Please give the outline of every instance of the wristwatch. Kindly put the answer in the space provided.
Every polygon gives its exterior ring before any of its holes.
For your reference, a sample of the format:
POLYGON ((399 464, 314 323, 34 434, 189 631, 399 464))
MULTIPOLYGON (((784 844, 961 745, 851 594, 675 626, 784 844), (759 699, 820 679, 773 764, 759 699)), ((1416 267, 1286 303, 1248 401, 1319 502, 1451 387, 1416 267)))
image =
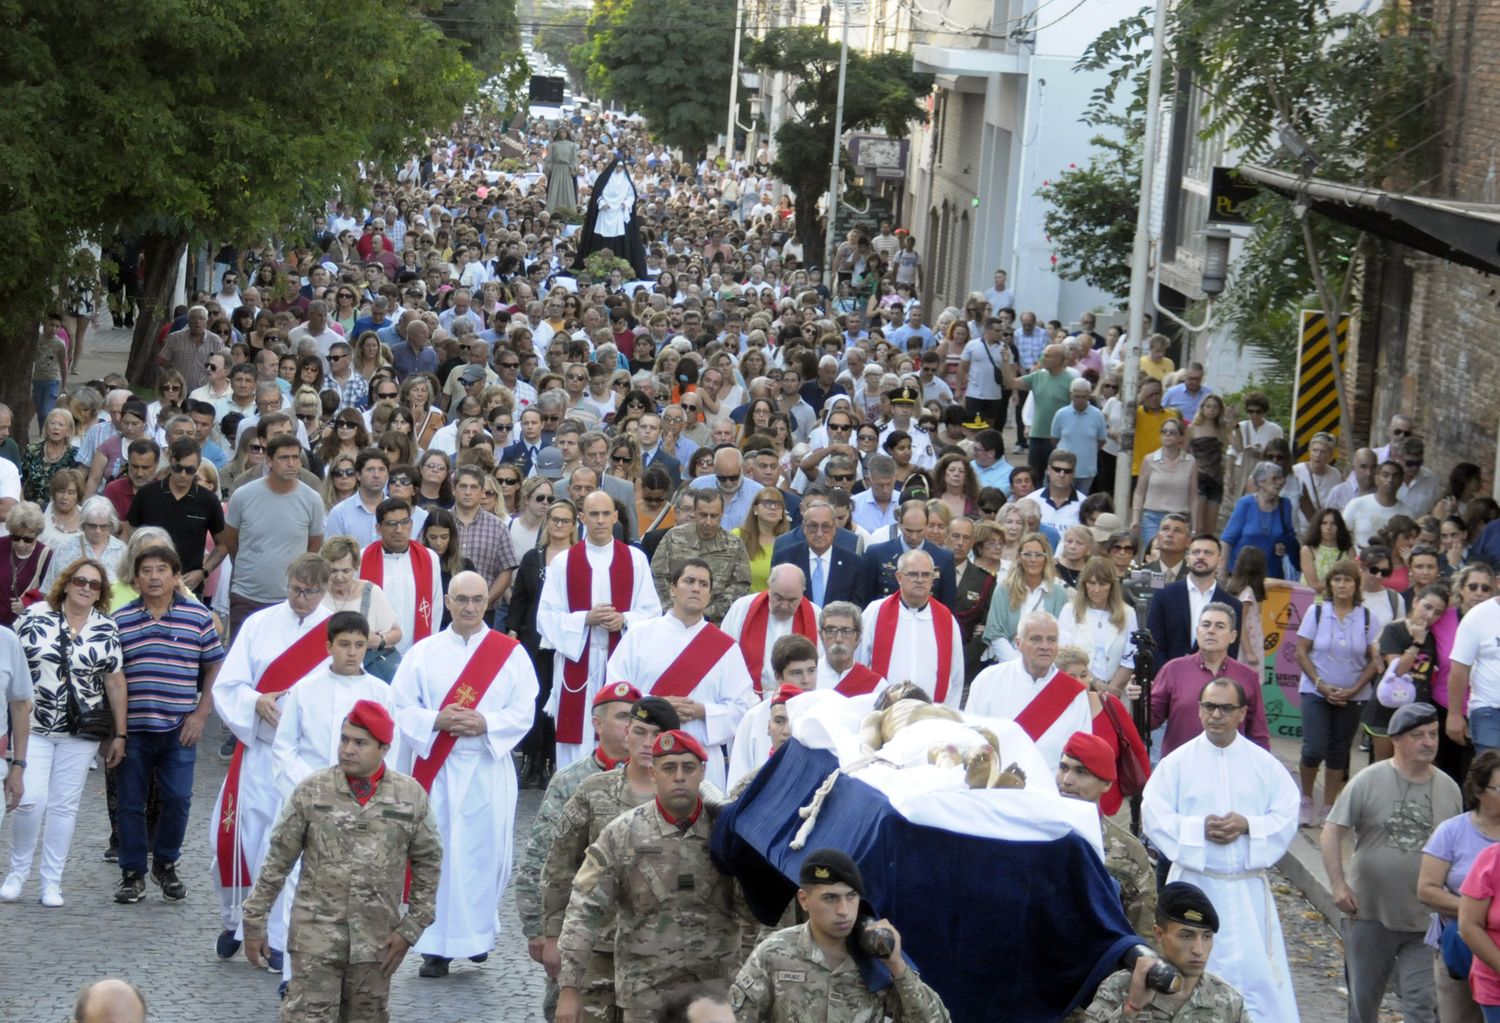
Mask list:
POLYGON ((24 759, 14 759, 10 761, 12 767, 27 768, 27 761, 24 759))

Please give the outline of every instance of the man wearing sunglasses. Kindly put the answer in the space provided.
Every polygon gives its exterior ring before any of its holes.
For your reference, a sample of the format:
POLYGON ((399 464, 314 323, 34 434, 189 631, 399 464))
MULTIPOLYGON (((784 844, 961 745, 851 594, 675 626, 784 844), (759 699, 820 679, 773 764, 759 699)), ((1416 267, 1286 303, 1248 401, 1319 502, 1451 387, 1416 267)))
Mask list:
MULTIPOLYGON (((140 473, 147 480, 140 485, 131 502, 126 519, 131 530, 145 526, 157 526, 167 531, 179 555, 182 580, 190 590, 201 593, 204 579, 216 569, 228 551, 221 542, 226 524, 220 497, 195 482, 202 456, 199 444, 194 439, 179 439, 167 448, 169 471, 162 479, 154 479, 157 459, 151 458, 150 473, 145 472, 145 458, 140 459, 140 473), (214 539, 214 549, 205 556, 209 537, 214 539)), ((137 475, 137 456, 132 445, 128 473, 133 481, 137 475)))
POLYGON ((339 396, 339 410, 363 408, 369 398, 369 385, 365 378, 353 370, 352 348, 348 342, 340 340, 329 346, 327 357, 328 375, 327 387, 336 391, 339 396))

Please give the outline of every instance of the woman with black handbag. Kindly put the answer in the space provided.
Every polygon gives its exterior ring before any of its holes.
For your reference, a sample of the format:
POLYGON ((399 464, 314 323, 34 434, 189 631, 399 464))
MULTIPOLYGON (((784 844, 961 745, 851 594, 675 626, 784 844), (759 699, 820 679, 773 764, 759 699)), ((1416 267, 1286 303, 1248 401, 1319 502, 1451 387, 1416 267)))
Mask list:
POLYGON ((126 733, 126 689, 117 626, 109 616, 110 586, 104 566, 92 559, 78 559, 60 573, 45 601, 32 606, 17 622, 16 629, 35 688, 25 792, 15 813, 9 874, 0 886, 0 901, 16 901, 29 874, 45 816, 46 830, 42 853, 40 902, 46 907, 62 907, 61 880, 82 792, 94 754, 103 753, 110 768, 123 758, 126 733))

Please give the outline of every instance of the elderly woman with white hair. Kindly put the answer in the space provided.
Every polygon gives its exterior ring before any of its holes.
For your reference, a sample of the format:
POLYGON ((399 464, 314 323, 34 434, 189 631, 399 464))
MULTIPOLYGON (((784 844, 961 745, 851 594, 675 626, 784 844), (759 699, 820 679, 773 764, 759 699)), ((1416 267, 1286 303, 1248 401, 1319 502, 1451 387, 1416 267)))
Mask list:
POLYGON ((110 582, 115 583, 119 577, 114 570, 127 545, 117 535, 120 522, 111 501, 99 494, 85 500, 81 509, 81 532, 65 536, 54 549, 54 556, 47 571, 42 589, 49 591, 61 571, 81 557, 93 559, 104 565, 110 582))

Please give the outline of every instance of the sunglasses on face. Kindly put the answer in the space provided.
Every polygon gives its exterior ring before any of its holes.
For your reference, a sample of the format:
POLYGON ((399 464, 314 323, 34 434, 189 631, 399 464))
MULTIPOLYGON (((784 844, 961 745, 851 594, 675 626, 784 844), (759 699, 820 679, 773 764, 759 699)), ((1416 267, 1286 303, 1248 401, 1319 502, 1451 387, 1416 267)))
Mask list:
POLYGON ((102 580, 80 576, 74 576, 69 580, 69 584, 77 588, 94 592, 100 592, 102 589, 102 580))

